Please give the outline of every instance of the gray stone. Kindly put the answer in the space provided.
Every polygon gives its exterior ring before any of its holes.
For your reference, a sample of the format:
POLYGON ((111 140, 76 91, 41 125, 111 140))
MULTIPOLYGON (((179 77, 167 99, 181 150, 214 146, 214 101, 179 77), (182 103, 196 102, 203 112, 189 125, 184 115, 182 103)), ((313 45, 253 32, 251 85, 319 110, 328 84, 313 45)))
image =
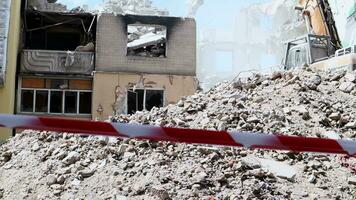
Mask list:
POLYGON ((181 126, 185 125, 185 122, 182 120, 178 118, 174 118, 173 121, 177 126, 181 126))
POLYGON ((335 121, 339 120, 341 116, 339 113, 333 113, 329 115, 329 118, 335 121))
POLYGON ((356 73, 347 73, 344 77, 346 81, 356 83, 356 73))
POLYGON ((349 93, 352 94, 350 95, 356 96, 356 89, 355 89, 349 93))
POLYGON ((160 186, 153 186, 150 190, 150 194, 159 200, 166 200, 170 199, 169 193, 164 188, 160 186))
POLYGON ((355 185, 356 185, 356 176, 351 176, 353 177, 349 177, 348 180, 348 184, 355 185))
POLYGON ((47 176, 46 179, 46 183, 49 187, 50 186, 56 183, 57 181, 57 179, 55 175, 51 174, 47 176))
POLYGON ((127 200, 129 199, 125 196, 121 195, 116 195, 114 200, 127 200))
POLYGON ((276 71, 278 72, 273 72, 270 77, 271 80, 274 80, 282 78, 283 74, 284 73, 280 72, 276 71))
POLYGON ((298 106, 294 108, 301 116, 302 114, 302 118, 305 120, 306 120, 310 119, 310 115, 308 110, 303 106, 298 106))
POLYGON ((134 152, 126 152, 123 154, 123 158, 131 159, 136 156, 136 153, 134 152))
POLYGON ((275 175, 275 176, 292 181, 294 181, 297 173, 297 171, 291 166, 282 162, 279 162, 271 160, 263 159, 259 159, 262 167, 267 169, 275 175))
POLYGON ((244 157, 241 161, 242 166, 254 169, 261 168, 261 164, 258 158, 254 156, 246 156, 248 157, 244 157))
POLYGON ((33 144, 32 149, 31 147, 32 151, 36 151, 35 152, 39 150, 40 149, 40 145, 36 142, 37 143, 33 144))
POLYGON ((308 182, 313 183, 313 184, 316 183, 316 177, 313 175, 312 175, 308 178, 308 182))
POLYGON ((129 146, 128 144, 121 144, 118 149, 117 155, 118 154, 119 155, 123 155, 129 146))
POLYGON ((92 176, 95 172, 95 170, 93 169, 84 169, 86 170, 79 171, 78 174, 79 175, 84 178, 87 178, 92 176))
POLYGON ((63 159, 63 163, 67 164, 68 165, 74 164, 76 162, 80 160, 80 154, 77 152, 73 152, 75 151, 71 152, 63 159))
POLYGON ((356 129, 356 121, 352 122, 350 122, 345 125, 345 128, 354 129, 356 129))
POLYGON ((56 182, 59 184, 64 184, 64 183, 66 179, 67 178, 63 175, 61 175, 58 177, 56 182))
POLYGON ((326 138, 333 139, 341 139, 340 135, 337 133, 332 131, 328 131, 324 133, 324 135, 326 138))
POLYGON ((354 89, 356 85, 354 83, 350 82, 344 82, 340 84, 339 89, 344 92, 346 93, 350 93, 354 89))
POLYGON ((62 185, 56 184, 54 184, 49 187, 54 190, 58 190, 62 191, 64 189, 62 185))
POLYGON ((252 117, 248 117, 246 121, 246 122, 251 123, 257 123, 261 121, 255 116, 250 116, 252 117))
POLYGON ((218 131, 225 131, 226 129, 226 124, 224 122, 220 122, 217 128, 218 131))

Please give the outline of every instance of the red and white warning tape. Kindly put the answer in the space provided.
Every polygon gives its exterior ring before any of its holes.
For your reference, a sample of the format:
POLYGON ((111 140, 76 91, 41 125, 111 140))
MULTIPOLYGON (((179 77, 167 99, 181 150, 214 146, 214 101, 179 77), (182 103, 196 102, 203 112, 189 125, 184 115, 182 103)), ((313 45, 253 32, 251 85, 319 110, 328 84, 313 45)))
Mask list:
POLYGON ((299 152, 316 152, 325 153, 346 154, 352 157, 356 157, 356 141, 346 140, 336 140, 320 138, 314 138, 287 136, 278 135, 260 134, 245 132, 210 131, 206 130, 187 129, 164 127, 159 127, 133 124, 115 123, 55 118, 49 118, 32 116, 12 115, 0 114, 0 127, 51 131, 75 133, 84 134, 82 133, 96 135, 122 137, 140 139, 146 139, 154 141, 164 141, 203 144, 230 146, 275 150, 283 150, 299 152))

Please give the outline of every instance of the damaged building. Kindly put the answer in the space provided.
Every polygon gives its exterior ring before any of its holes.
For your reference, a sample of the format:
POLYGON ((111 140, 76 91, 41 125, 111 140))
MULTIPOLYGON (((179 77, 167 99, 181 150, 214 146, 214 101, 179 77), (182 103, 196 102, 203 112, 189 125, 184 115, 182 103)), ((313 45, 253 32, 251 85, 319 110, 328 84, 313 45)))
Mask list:
POLYGON ((51 3, 39 1, 22 1, 22 13, 20 7, 17 12, 21 13, 18 56, 14 94, 14 113, 20 114, 69 117, 104 120, 112 115, 124 113, 131 114, 139 111, 150 110, 154 107, 161 107, 171 103, 176 103, 181 97, 194 94, 197 88, 196 73, 196 26, 195 19, 160 16, 122 15, 108 14, 97 14, 67 11, 64 6, 53 1, 51 3))
POLYGON ((93 118, 105 119, 114 112, 118 114, 125 113, 131 114, 137 111, 149 110, 155 107, 159 107, 176 102, 182 97, 195 93, 197 87, 196 78, 196 27, 195 20, 188 18, 184 19, 174 17, 152 16, 124 15, 103 14, 98 19, 97 25, 96 52, 96 60, 93 85, 93 118))
POLYGON ((22 38, 23 44, 18 75, 17 108, 17 113, 26 114, 33 114, 56 115, 91 117, 92 81, 92 73, 94 70, 96 31, 96 20, 97 16, 89 13, 73 13, 59 12, 41 11, 33 9, 27 9, 22 20, 23 24, 23 31, 22 38))

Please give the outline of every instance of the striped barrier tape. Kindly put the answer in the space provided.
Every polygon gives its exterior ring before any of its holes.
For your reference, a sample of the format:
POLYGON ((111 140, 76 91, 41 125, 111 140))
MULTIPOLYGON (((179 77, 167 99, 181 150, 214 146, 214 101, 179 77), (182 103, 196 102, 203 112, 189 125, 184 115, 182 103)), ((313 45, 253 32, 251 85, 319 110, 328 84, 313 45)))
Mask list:
POLYGON ((0 114, 0 127, 49 131, 64 132, 108 136, 121 137, 139 139, 145 139, 155 141, 163 141, 202 144, 229 146, 243 147, 255 149, 282 150, 298 152, 315 152, 324 153, 345 154, 352 157, 356 157, 356 141, 346 140, 336 140, 320 138, 315 138, 275 135, 251 133, 247 132, 234 132, 201 130, 151 126, 134 124, 116 123, 56 118, 50 118, 33 116, 13 115, 0 114))

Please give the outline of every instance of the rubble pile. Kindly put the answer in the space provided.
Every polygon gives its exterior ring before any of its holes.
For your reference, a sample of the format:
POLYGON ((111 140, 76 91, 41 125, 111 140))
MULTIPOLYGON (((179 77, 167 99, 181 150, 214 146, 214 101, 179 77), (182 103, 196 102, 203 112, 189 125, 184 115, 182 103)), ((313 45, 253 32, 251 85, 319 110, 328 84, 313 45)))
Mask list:
MULTIPOLYGON (((356 177, 350 169, 355 166, 355 159, 345 159, 339 155, 330 155, 315 153, 302 153, 250 150, 238 148, 166 143, 89 136, 85 137, 63 133, 38 132, 29 130, 18 135, 0 147, 0 183, 7 183, 0 185, 0 199, 148 199, 305 199, 356 199, 356 177)), ((233 82, 224 82, 206 92, 201 92, 182 99, 177 104, 138 113, 134 115, 121 115, 113 117, 112 121, 190 128, 200 128, 214 130, 239 130, 260 132, 266 134, 274 133, 331 138, 356 139, 356 74, 343 72, 325 73, 316 73, 309 70, 296 70, 285 72, 276 72, 269 76, 256 75, 244 80, 236 78, 233 82)))
POLYGON ((102 12, 106 13, 127 14, 131 14, 150 15, 154 15, 165 16, 169 15, 169 14, 168 10, 159 8, 154 6, 151 0, 104 0, 102 12))

